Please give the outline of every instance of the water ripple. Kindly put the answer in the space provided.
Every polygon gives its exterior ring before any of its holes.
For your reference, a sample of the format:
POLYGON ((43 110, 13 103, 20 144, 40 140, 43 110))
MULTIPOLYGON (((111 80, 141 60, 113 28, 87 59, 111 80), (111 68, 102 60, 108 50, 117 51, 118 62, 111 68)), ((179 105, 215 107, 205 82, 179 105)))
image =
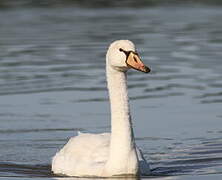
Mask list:
POLYGON ((80 128, 53 128, 49 129, 45 128, 47 129, 14 129, 16 130, 10 129, 6 129, 2 130, 1 128, 0 133, 1 134, 11 134, 26 133, 34 133, 32 132, 36 133, 47 132, 47 133, 51 132, 60 131, 84 131, 84 129, 80 128))

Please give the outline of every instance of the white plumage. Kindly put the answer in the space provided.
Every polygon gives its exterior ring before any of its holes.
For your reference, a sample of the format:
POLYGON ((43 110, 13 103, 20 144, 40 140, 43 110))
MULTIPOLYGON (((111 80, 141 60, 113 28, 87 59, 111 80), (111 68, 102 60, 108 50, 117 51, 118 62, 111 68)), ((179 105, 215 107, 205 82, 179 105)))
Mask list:
POLYGON ((135 145, 128 99, 126 79, 126 73, 129 68, 133 68, 145 72, 149 72, 149 69, 143 64, 135 50, 134 44, 128 40, 119 40, 112 43, 107 51, 106 60, 106 66, 107 80, 111 109, 111 133, 96 134, 82 133, 75 137, 72 137, 64 147, 53 157, 52 164, 52 171, 57 174, 62 174, 70 176, 76 176, 80 177, 89 176, 105 177, 127 175, 131 175, 136 176, 140 174, 149 174, 150 172, 149 166, 139 149, 135 145))

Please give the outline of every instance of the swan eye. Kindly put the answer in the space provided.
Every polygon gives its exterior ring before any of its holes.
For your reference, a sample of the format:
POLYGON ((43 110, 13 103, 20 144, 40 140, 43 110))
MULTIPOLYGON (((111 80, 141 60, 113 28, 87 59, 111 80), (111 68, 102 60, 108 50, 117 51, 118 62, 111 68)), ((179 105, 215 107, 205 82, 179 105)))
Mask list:
POLYGON ((121 48, 119 48, 120 53, 121 52, 123 52, 125 51, 121 48))
POLYGON ((135 62, 138 62, 136 58, 134 56, 133 58, 135 62))

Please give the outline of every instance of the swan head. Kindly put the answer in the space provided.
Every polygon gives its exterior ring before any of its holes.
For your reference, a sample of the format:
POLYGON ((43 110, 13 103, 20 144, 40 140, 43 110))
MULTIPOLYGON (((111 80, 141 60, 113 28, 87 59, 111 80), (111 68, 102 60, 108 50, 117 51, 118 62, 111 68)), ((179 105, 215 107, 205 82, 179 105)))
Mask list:
POLYGON ((112 42, 108 49, 107 54, 107 63, 113 68, 119 71, 123 71, 124 72, 131 68, 147 73, 151 71, 150 68, 145 65, 140 58, 140 57, 135 48, 135 47, 134 43, 128 40, 119 40, 112 42))

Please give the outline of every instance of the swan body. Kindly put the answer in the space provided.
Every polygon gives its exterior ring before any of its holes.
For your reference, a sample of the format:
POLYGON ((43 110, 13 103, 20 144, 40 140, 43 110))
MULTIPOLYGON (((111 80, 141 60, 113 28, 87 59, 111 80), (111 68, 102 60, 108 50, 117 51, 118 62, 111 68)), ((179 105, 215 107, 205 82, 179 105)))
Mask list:
POLYGON ((150 174, 149 166, 142 154, 141 150, 138 149, 135 144, 131 118, 128 100, 126 77, 126 73, 128 69, 133 68, 144 72, 148 72, 151 70, 144 65, 136 51, 133 43, 128 40, 119 40, 113 42, 108 49, 106 57, 106 69, 107 81, 111 110, 111 133, 95 134, 83 133, 79 133, 78 136, 70 138, 67 144, 53 157, 52 164, 52 171, 56 174, 62 174, 70 176, 76 176, 80 177, 89 176, 106 177, 126 175, 137 176, 141 174, 146 175, 150 174))

